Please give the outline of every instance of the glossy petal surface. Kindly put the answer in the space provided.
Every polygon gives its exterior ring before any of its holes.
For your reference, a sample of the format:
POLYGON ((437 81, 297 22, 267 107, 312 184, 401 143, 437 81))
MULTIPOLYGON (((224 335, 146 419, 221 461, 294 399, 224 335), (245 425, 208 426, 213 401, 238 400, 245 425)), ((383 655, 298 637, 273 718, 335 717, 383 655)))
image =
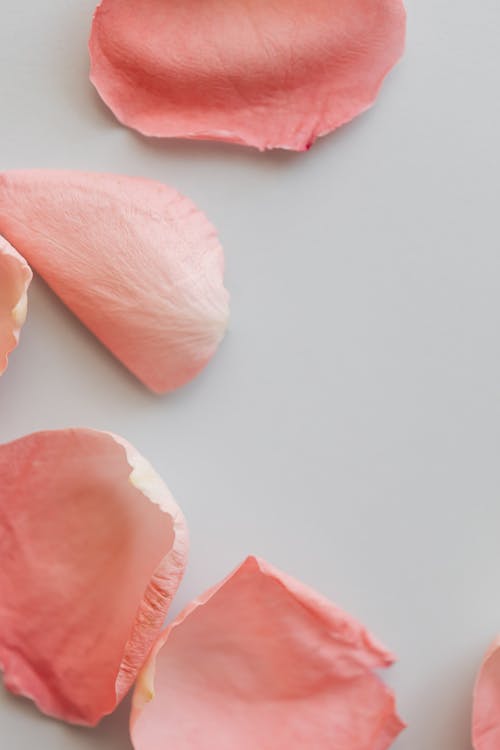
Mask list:
POLYGON ((81 429, 37 433, 0 447, 0 661, 6 685, 12 692, 31 698, 44 713, 76 723, 93 725, 113 710, 131 686, 161 628, 171 600, 183 575, 187 552, 187 533, 183 516, 162 481, 147 462, 128 443, 110 434, 81 429))
POLYGON ((90 42, 91 79, 101 96, 121 122, 147 135, 224 140, 255 146, 261 149, 277 147, 306 150, 318 136, 328 133, 361 113, 374 102, 383 80, 403 53, 406 19, 401 0, 228 0, 102 0, 95 14, 90 42))
POLYGON ((228 296, 223 284, 223 254, 214 229, 203 214, 187 199, 173 189, 154 181, 111 175, 36 170, 4 173, 0 178, 0 230, 79 318, 139 379, 156 392, 169 391, 191 380, 211 358, 224 334, 228 315, 228 296))
POLYGON ((494 642, 487 653, 482 664, 477 678, 474 697, 472 738, 474 750, 498 750, 500 746, 500 636, 494 642))
POLYGON ((373 673, 375 669, 388 666, 394 659, 355 620, 309 589, 260 560, 249 559, 223 582, 190 605, 160 638, 136 685, 131 725, 132 740, 136 750, 285 750, 386 750, 404 726, 396 715, 394 696, 373 673))
POLYGON ((0 375, 6 370, 9 354, 18 344, 20 331, 25 321, 27 310, 27 291, 32 279, 32 273, 28 265, 25 261, 9 243, 0 236, 0 375))

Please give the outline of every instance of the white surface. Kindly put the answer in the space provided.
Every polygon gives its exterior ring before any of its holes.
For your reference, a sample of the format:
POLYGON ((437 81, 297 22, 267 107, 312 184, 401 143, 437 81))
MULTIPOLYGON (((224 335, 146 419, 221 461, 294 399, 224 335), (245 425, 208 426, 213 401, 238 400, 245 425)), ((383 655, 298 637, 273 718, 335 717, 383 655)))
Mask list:
MULTIPOLYGON (((232 329, 213 363, 193 384, 164 399, 148 394, 70 315, 39 280, 32 286, 28 324, 0 387, 0 438, 5 441, 37 429, 81 425, 114 430, 131 440, 161 472, 188 516, 192 539, 191 565, 174 609, 222 577, 249 552, 256 552, 322 591, 366 623, 401 659, 387 677, 398 693, 401 712, 409 724, 394 750, 468 750, 470 697, 475 671, 484 649, 500 628, 499 382, 500 259, 498 234, 500 97, 499 0, 409 0, 409 37, 406 58, 388 79, 376 108, 304 154, 265 153, 225 145, 148 141, 119 126, 88 84, 86 42, 94 2, 2 0, 0 16, 1 167, 70 167, 143 175, 169 182, 194 198, 218 226, 227 256, 227 284, 232 294, 232 329)), ((40 716, 30 704, 0 693, 0 746, 13 750, 125 750, 129 748, 126 706, 94 732, 69 728, 40 716)))

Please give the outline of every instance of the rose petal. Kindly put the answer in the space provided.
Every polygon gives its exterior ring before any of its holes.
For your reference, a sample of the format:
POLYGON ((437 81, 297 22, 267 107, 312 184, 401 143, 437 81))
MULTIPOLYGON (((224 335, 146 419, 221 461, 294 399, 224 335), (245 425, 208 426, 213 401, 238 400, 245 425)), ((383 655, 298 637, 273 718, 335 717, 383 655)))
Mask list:
POLYGON ((20 331, 25 321, 27 312, 27 291, 32 279, 32 273, 27 263, 5 239, 0 236, 0 375, 4 372, 7 366, 9 353, 16 347, 19 340, 20 331))
POLYGON ((93 725, 115 708, 131 686, 161 628, 166 613, 185 569, 187 550, 187 532, 183 516, 162 481, 147 462, 127 442, 111 434, 79 429, 37 433, 0 447, 0 663, 5 673, 5 685, 12 691, 32 699, 44 713, 76 723, 93 725))
POLYGON ((0 177, 0 230, 19 250, 81 321, 141 380, 154 391, 167 392, 189 381, 203 368, 214 353, 225 331, 228 314, 228 296, 223 284, 223 254, 214 229, 203 214, 187 199, 170 188, 154 181, 110 175, 35 170, 3 173, 0 177))
POLYGON ((477 678, 474 695, 472 738, 474 750, 498 750, 500 746, 500 637, 498 637, 491 646, 484 659, 477 678))
POLYGON ((384 78, 403 53, 406 21, 403 0, 289 0, 268 1, 188 0, 102 0, 95 14, 90 40, 91 78, 100 95, 121 122, 147 135, 233 141, 264 149, 278 147, 302 151, 319 137, 346 123, 373 104, 384 78))
POLYGON ((223 582, 192 603, 160 637, 136 685, 131 722, 132 741, 136 750, 272 750, 327 750, 385 750, 404 727, 395 712, 394 696, 371 671, 389 665, 394 659, 357 622, 317 594, 258 559, 248 558, 245 563, 223 582))

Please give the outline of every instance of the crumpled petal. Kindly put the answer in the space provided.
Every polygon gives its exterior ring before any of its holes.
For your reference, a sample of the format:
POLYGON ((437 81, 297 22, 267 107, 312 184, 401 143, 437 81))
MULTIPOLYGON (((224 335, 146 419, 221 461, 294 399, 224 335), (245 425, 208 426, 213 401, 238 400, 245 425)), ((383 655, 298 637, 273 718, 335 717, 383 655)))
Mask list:
POLYGON ((406 16, 402 0, 260 0, 252 2, 241 0, 102 0, 95 14, 90 40, 91 80, 102 98, 121 122, 147 135, 223 140, 264 148, 279 147, 301 151, 306 149, 319 137, 349 121, 372 105, 385 77, 404 52, 406 16))
POLYGON ((500 635, 493 643, 486 655, 481 666, 476 683, 474 695, 473 721, 472 730, 472 739, 474 750, 499 750, 500 746, 500 635))
POLYGON ((44 713, 75 723, 93 725, 115 708, 131 686, 161 628, 171 600, 183 575, 187 554, 187 531, 184 518, 165 485, 147 462, 126 441, 111 434, 81 429, 36 433, 0 447, 0 667, 4 670, 6 686, 13 692, 31 698, 44 713))
POLYGON ((19 251, 85 325, 141 380, 155 392, 167 392, 189 381, 208 363, 224 334, 228 316, 228 296, 223 284, 224 258, 214 227, 191 202, 171 188, 153 181, 122 176, 53 171, 10 171, 0 175, 0 231, 19 251))
POLYGON ((192 603, 160 637, 137 681, 131 717, 131 736, 136 750, 290 750, 386 750, 404 726, 396 714, 394 696, 372 671, 392 664, 393 657, 371 637, 361 625, 320 596, 261 560, 251 557, 223 582, 192 603))
POLYGON ((27 263, 7 241, 0 236, 0 375, 6 370, 7 366, 9 353, 17 346, 21 329, 25 321, 27 313, 27 292, 32 279, 32 273, 27 263))

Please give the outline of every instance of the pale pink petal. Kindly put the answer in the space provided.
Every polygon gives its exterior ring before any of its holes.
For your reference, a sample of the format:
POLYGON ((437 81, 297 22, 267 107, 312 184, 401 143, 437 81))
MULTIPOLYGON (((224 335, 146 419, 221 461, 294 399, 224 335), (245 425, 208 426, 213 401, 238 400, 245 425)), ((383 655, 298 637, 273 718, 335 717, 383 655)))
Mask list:
POLYGON ((223 254, 214 229, 203 214, 188 200, 173 189, 154 181, 113 175, 35 170, 7 172, 0 176, 0 232, 13 244, 75 314, 139 379, 156 392, 170 391, 192 379, 211 358, 224 334, 228 315, 228 296, 223 284, 223 254))
POLYGON ((5 674, 5 685, 13 692, 31 698, 44 713, 76 723, 93 725, 113 710, 131 686, 159 632, 186 565, 187 531, 184 518, 164 484, 148 463, 128 443, 112 434, 80 429, 37 433, 0 447, 0 664, 5 674))
POLYGON ((0 236, 0 375, 4 372, 7 366, 9 353, 16 347, 19 340, 20 331, 25 321, 27 312, 27 291, 32 279, 32 273, 27 263, 5 239, 0 236))
POLYGON ((90 40, 91 78, 100 95, 121 122, 147 135, 224 140, 255 146, 261 149, 277 147, 299 150, 307 149, 317 138, 346 123, 373 104, 384 78, 404 52, 406 16, 402 0, 233 0, 103 0, 96 11, 90 40))
POLYGON ((394 696, 372 671, 392 664, 393 656, 376 642, 362 626, 322 597, 257 558, 248 558, 245 563, 224 581, 191 604, 160 637, 136 684, 131 721, 131 733, 135 750, 306 750, 386 750, 404 726, 396 714, 394 696))
POLYGON ((499 750, 500 746, 500 636, 494 642, 487 653, 482 664, 477 678, 474 695, 472 738, 474 750, 499 750))

